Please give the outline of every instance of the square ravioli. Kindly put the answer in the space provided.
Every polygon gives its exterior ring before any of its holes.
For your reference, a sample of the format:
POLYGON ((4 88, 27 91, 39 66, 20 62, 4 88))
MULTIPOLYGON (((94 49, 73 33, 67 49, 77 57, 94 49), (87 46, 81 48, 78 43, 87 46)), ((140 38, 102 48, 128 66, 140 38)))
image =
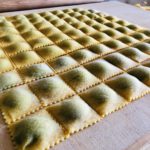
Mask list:
POLYGON ((19 68, 20 67, 29 65, 40 62, 41 60, 41 59, 37 54, 36 52, 32 51, 24 51, 26 52, 22 52, 15 55, 11 57, 11 58, 15 65, 19 68))
POLYGON ((40 31, 36 30, 30 30, 25 32, 21 35, 28 41, 30 41, 30 40, 39 38, 44 36, 40 31))
POLYGON ((101 80, 105 80, 113 76, 123 72, 123 71, 118 68, 117 67, 102 59, 97 59, 99 60, 96 60, 85 65, 84 66, 87 70, 97 77, 101 80))
POLYGON ((99 115, 105 117, 103 116, 107 115, 112 112, 124 106, 127 102, 123 97, 119 96, 116 92, 106 85, 102 83, 102 84, 96 86, 91 88, 84 92, 80 94, 80 95, 86 103, 88 103, 99 115))
POLYGON ((76 38, 77 42, 78 42, 85 47, 87 47, 91 45, 98 44, 99 42, 93 38, 89 36, 83 36, 85 37, 81 37, 77 39, 76 38))
POLYGON ((142 30, 142 27, 138 26, 139 25, 130 24, 126 26, 128 28, 135 31, 142 30))
POLYGON ((13 66, 9 60, 9 59, 2 57, 4 58, 0 58, 0 73, 3 72, 13 69, 13 66))
POLYGON ((50 45, 52 46, 48 46, 40 48, 36 51, 40 56, 47 60, 50 60, 62 55, 66 54, 65 53, 61 48, 56 45, 50 45))
POLYGON ((0 37, 0 43, 3 45, 1 46, 6 46, 13 43, 18 42, 26 41, 18 34, 10 34, 0 37))
MULTIPOLYGON (((97 22, 91 19, 84 22, 86 23, 86 24, 92 27, 96 30, 93 26, 97 24, 97 22)), ((90 15, 90 14, 89 13, 89 15, 90 15)), ((91 15, 91 17, 92 17, 92 16, 91 15)), ((94 16, 93 15, 93 17, 94 17, 94 16)))
POLYGON ((62 41, 71 39, 71 38, 62 32, 58 32, 54 33, 47 37, 55 43, 61 42, 62 41))
POLYGON ((126 73, 121 75, 120 75, 111 79, 106 82, 106 84, 116 91, 117 93, 129 101, 131 101, 148 92, 149 90, 150 92, 150 89, 136 78, 126 73))
POLYGON ((31 24, 27 23, 29 24, 22 24, 16 27, 17 29, 21 34, 30 30, 35 30, 35 27, 31 24))
POLYGON ((60 77, 56 76, 52 77, 50 77, 36 81, 30 84, 29 85, 34 92, 38 97, 42 103, 43 104, 54 103, 66 97, 74 94, 74 92, 69 87, 60 77))
POLYGON ((81 31, 77 29, 70 29, 72 30, 68 30, 64 33, 66 34, 71 37, 71 38, 76 39, 80 37, 85 36, 85 34, 81 31))
POLYGON ((118 41, 120 40, 116 40, 112 39, 114 40, 110 40, 103 43, 104 44, 108 47, 114 49, 115 50, 119 50, 124 48, 128 46, 129 45, 123 44, 125 43, 118 41))
POLYGON ((148 29, 142 29, 141 32, 142 33, 146 34, 145 35, 150 37, 150 30, 148 29))
POLYGON ((64 20, 66 22, 69 24, 72 24, 77 22, 79 21, 75 18, 69 17, 65 17, 64 20))
POLYGON ((70 133, 73 133, 82 129, 85 127, 86 127, 99 120, 100 118, 96 113, 96 112, 91 109, 79 96, 74 96, 61 102, 47 108, 47 111, 51 113, 58 122, 63 125, 66 130, 70 133))
POLYGON ((46 37, 42 37, 40 38, 34 39, 29 41, 29 44, 33 47, 31 48, 36 49, 44 46, 51 45, 54 43, 49 39, 46 37))
POLYGON ((135 76, 135 77, 145 84, 150 87, 150 68, 145 66, 139 66, 130 70, 129 71, 128 73, 131 75, 135 76))
POLYGON ((62 74, 61 73, 61 77, 65 80, 65 82, 78 92, 79 92, 101 81, 93 75, 84 68, 82 67, 78 67, 80 68, 76 68, 62 74))
POLYGON ((128 26, 129 24, 129 22, 124 20, 120 20, 120 19, 115 22, 122 26, 128 26))
POLYGON ((10 123, 15 121, 26 114, 27 114, 34 110, 38 107, 39 103, 39 102, 36 96, 31 92, 29 88, 25 85, 26 86, 19 86, 6 91, 2 94, 1 93, 0 100, 0 109, 2 110, 2 114, 3 113, 7 123, 10 123))
POLYGON ((106 34, 102 32, 96 32, 89 35, 90 36, 96 40, 100 42, 108 41, 112 39, 111 37, 106 34))
POLYGON ((61 20, 65 20, 65 22, 68 22, 66 23, 71 24, 74 20, 74 22, 78 20, 77 19, 73 17, 71 17, 69 13, 65 13, 63 12, 59 14, 57 14, 57 17, 61 20))
POLYGON ((108 20, 103 17, 97 17, 93 19, 99 23, 103 24, 110 21, 108 21, 108 20))
POLYGON ((142 52, 136 48, 130 47, 128 48, 123 49, 120 53, 134 60, 134 61, 141 62, 146 61, 144 60, 150 59, 150 55, 148 55, 142 52))
POLYGON ((79 15, 81 16, 76 16, 74 17, 78 19, 77 20, 84 22, 88 20, 90 20, 88 16, 84 15, 79 15))
POLYGON ((106 19, 112 22, 115 22, 119 20, 117 17, 111 16, 107 15, 109 16, 105 16, 105 20, 106 19))
POLYGON ((53 26, 49 26, 51 27, 47 27, 40 30, 44 35, 49 36, 50 36, 55 33, 60 32, 60 30, 53 26))
POLYGON ((52 25, 47 21, 42 18, 43 19, 34 23, 34 26, 40 31, 43 29, 51 27, 52 25))
POLYGON ((120 25, 114 22, 107 22, 103 25, 105 25, 111 28, 115 28, 120 27, 120 25))
POLYGON ((72 27, 73 26, 66 23, 62 24, 64 25, 58 26, 58 29, 65 33, 70 30, 75 29, 72 27))
POLYGON ((27 51, 32 49, 30 45, 26 42, 18 42, 11 44, 5 47, 4 48, 5 52, 9 55, 12 55, 22 51, 27 51))
POLYGON ((137 63, 125 56, 119 53, 115 53, 107 55, 104 59, 108 61, 110 63, 124 70, 127 70, 137 65, 137 63))
POLYGON ((138 49, 142 52, 150 55, 150 44, 145 42, 141 43, 138 43, 133 46, 138 49))
POLYGON ((131 36, 138 40, 142 41, 148 39, 149 39, 149 37, 142 33, 136 32, 130 35, 131 36))
POLYGON ((2 31, 1 29, 0 32, 1 36, 4 36, 10 34, 18 34, 18 31, 13 27, 8 27, 4 26, 6 27, 1 27, 2 31))
POLYGON ((137 40, 131 36, 124 36, 118 39, 118 40, 126 44, 131 45, 132 45, 138 42, 138 40, 137 40))
POLYGON ((123 34, 132 34, 134 31, 124 26, 120 26, 122 27, 118 27, 115 29, 123 34))
POLYGON ((123 36, 123 34, 119 32, 114 29, 108 29, 101 31, 106 34, 112 38, 118 38, 123 36))
POLYGON ((13 71, 2 73, 4 74, 0 74, 0 91, 12 86, 16 85, 22 82, 22 81, 18 73, 14 70, 13 71))
POLYGON ((78 50, 71 53, 70 56, 71 56, 77 61, 80 63, 85 62, 94 58, 98 57, 98 55, 92 52, 87 49, 80 49, 82 50, 78 50))
POLYGON ((24 81, 28 81, 36 79, 43 77, 46 77, 48 75, 52 75, 53 73, 53 71, 47 64, 43 63, 39 63, 41 64, 34 64, 30 66, 19 69, 19 72, 21 76, 24 81))
POLYGON ((91 26, 98 31, 101 31, 99 32, 107 30, 110 28, 108 27, 107 26, 103 24, 98 23, 91 26))
POLYGON ((87 25, 86 25, 82 27, 77 28, 79 29, 79 30, 88 35, 96 32, 96 29, 93 28, 87 25))
POLYGON ((56 59, 49 62, 50 66, 56 71, 54 72, 62 72, 69 69, 79 65, 77 61, 68 55, 64 55, 66 56, 62 56, 57 58, 56 59))
MULTIPOLYGON (((82 22, 76 22, 71 24, 74 28, 75 28, 79 30, 80 28, 84 28, 88 26, 84 23, 82 22)), ((86 28, 85 30, 87 30, 86 28)), ((82 32, 83 32, 83 31, 82 30, 82 32)))
POLYGON ((114 50, 108 47, 103 44, 96 44, 98 45, 93 45, 87 48, 89 49, 89 50, 96 54, 102 55, 101 56, 109 53, 114 52, 114 50))
POLYGON ((79 43, 74 40, 66 40, 64 41, 63 41, 57 44, 60 48, 61 48, 66 52, 74 51, 75 50, 83 48, 83 46, 79 44, 79 43))
POLYGON ((63 128, 55 121, 53 119, 51 116, 47 111, 43 110, 44 111, 39 111, 39 112, 29 116, 15 123, 10 125, 10 129, 12 137, 17 149, 21 150, 25 149, 34 150, 42 150, 49 149, 50 146, 53 146, 58 142, 65 136, 63 128))
POLYGON ((54 25, 56 27, 57 27, 64 24, 65 22, 65 21, 58 18, 54 19, 49 22, 54 25))

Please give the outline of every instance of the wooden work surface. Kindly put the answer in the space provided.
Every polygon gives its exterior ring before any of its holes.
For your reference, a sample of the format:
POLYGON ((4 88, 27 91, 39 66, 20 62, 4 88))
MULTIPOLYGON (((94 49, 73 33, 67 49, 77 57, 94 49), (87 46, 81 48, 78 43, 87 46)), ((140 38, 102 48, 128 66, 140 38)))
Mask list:
MULTIPOLYGON (((52 150, 150 150, 150 95, 147 95, 139 100, 135 101, 124 108, 108 116, 95 125, 80 132, 75 134, 65 141, 56 146, 52 150)), ((150 28, 150 13, 135 7, 121 3, 117 2, 104 2, 106 3, 101 3, 82 5, 78 5, 77 7, 93 9, 111 14, 127 20, 133 23, 138 24, 144 27, 150 28)), ((0 117, 0 150, 13 150, 12 145, 9 136, 6 131, 6 128, 0 117)), ((14 15, 24 13, 38 12, 55 9, 57 8, 51 8, 49 9, 42 9, 25 11, 17 12, 1 13, 0 15, 14 15)), ((65 7, 59 7, 62 8, 67 8, 65 7)), ((77 6, 72 6, 75 7, 77 6)))

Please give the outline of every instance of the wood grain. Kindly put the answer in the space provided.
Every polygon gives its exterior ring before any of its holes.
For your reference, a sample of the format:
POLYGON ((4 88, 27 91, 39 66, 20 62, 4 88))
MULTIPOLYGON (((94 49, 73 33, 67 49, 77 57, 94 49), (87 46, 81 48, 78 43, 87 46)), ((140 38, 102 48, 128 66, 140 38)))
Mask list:
POLYGON ((41 8, 53 6, 65 5, 83 3, 96 2, 101 1, 103 0, 0 0, 0 12, 8 11, 17 10, 30 9, 37 8, 41 8))

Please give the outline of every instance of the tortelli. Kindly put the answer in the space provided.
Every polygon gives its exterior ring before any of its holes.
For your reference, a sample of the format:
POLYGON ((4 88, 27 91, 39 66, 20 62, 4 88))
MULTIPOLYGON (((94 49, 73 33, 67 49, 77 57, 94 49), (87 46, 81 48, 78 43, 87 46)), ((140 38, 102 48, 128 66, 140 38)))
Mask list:
POLYGON ((51 11, 6 17, 0 17, 0 109, 9 130, 14 146, 17 150, 46 150, 67 138, 72 134, 92 125, 107 115, 123 107, 129 103, 149 93, 150 93, 150 30, 144 28, 113 16, 92 10, 87 10, 75 8, 73 9, 57 10, 51 11))

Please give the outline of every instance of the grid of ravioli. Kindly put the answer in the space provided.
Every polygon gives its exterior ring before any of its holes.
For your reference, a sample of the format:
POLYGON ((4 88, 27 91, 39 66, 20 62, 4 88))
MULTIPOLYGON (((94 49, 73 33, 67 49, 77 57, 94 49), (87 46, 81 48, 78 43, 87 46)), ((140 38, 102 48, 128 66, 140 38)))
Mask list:
POLYGON ((13 142, 16 149, 21 150, 45 150, 50 148, 67 138, 72 134, 85 128, 95 123, 107 115, 123 107, 129 103, 149 93, 150 91, 150 30, 141 27, 107 14, 101 13, 91 10, 86 10, 75 8, 73 9, 57 10, 10 17, 1 17, 0 20, 0 109, 7 125, 13 142))

